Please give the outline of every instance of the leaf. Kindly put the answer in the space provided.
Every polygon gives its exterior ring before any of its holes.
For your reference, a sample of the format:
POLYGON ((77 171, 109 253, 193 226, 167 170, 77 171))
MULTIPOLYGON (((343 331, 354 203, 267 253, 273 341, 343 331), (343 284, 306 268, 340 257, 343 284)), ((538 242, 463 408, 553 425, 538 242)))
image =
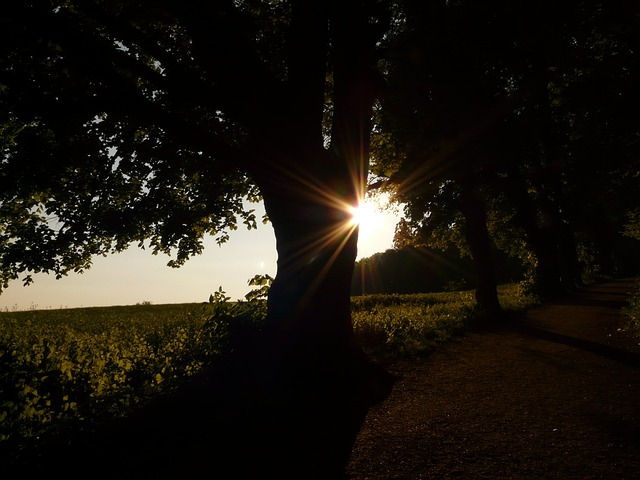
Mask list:
POLYGON ((248 285, 252 286, 256 286, 271 285, 274 279, 271 276, 267 274, 262 275, 258 274, 255 275, 255 276, 248 280, 248 285))

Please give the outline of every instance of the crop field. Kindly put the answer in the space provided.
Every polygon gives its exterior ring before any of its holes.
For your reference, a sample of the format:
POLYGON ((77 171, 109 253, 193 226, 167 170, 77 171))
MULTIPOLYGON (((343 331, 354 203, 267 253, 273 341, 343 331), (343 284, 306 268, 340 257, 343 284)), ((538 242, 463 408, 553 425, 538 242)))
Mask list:
MULTIPOLYGON (((224 354, 230 336, 239 328, 258 328, 265 312, 263 301, 229 304, 224 296, 219 295, 206 304, 146 305, 10 312, 0 312, 0 454, 5 450, 14 451, 64 429, 88 429, 99 421, 127 415, 156 395, 170 391, 224 354)), ((463 330, 474 312, 475 301, 472 291, 405 295, 373 295, 352 298, 352 313, 355 332, 366 352, 377 356, 411 355, 429 351, 463 330)), ((533 300, 520 293, 517 285, 506 285, 499 290, 504 309, 520 309, 531 305, 533 300)))

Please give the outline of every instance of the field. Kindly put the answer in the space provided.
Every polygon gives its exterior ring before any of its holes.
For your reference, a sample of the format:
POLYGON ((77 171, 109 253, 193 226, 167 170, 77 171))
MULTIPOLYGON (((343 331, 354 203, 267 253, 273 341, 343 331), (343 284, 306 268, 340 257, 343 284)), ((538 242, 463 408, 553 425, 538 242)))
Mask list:
MULTIPOLYGON (((141 305, 120 307, 0 312, 0 453, 14 452, 26 446, 42 442, 65 430, 74 429, 86 430, 108 419, 127 415, 156 395, 176 388, 186 379, 224 355, 236 334, 259 327, 266 314, 261 300, 230 304, 219 291, 207 304, 141 305)), ((474 314, 475 301, 472 291, 409 295, 373 295, 352 298, 354 330, 365 351, 377 357, 417 354, 428 351, 463 331, 474 314)), ((499 294, 505 310, 516 310, 528 307, 534 302, 514 284, 500 287, 499 294)))

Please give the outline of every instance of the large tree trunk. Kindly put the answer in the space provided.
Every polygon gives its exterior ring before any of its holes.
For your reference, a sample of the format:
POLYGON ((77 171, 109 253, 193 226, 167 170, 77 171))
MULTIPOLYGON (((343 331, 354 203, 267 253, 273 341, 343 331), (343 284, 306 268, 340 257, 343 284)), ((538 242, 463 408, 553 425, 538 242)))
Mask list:
POLYGON ((513 202, 516 213, 516 220, 525 232, 528 245, 535 255, 537 261, 533 280, 536 293, 545 298, 552 298, 562 293, 560 259, 557 230, 553 220, 553 216, 546 209, 535 203, 527 191, 529 186, 514 167, 509 179, 504 185, 509 199, 513 202))
MULTIPOLYGON (((370 405, 387 397, 393 382, 391 375, 369 362, 356 343, 351 320, 350 286, 357 252, 357 230, 350 222, 349 207, 356 206, 365 189, 367 179, 372 107, 375 96, 375 42, 380 36, 371 30, 370 13, 358 2, 329 2, 331 15, 329 26, 333 72, 331 143, 327 149, 322 131, 322 118, 325 96, 324 56, 316 67, 320 76, 314 76, 304 47, 319 37, 307 38, 308 32, 302 28, 294 32, 302 41, 291 50, 290 76, 292 88, 289 101, 281 105, 278 120, 267 134, 256 139, 256 150, 263 149, 265 160, 251 172, 262 193, 267 214, 274 228, 278 255, 277 272, 269 293, 267 327, 260 364, 268 404, 272 404, 271 419, 262 431, 269 437, 276 431, 280 440, 278 448, 287 452, 288 467, 277 472, 279 477, 331 479, 342 475, 354 441, 370 405), (315 86, 310 97, 308 86, 315 86)), ((317 18, 315 12, 305 8, 312 3, 297 2, 299 18, 317 18)))
POLYGON ((561 276, 560 259, 555 231, 545 228, 541 228, 533 231, 530 237, 530 244, 537 258, 537 264, 535 272, 535 281, 537 292, 542 298, 554 298, 564 292, 561 281, 561 276))
POLYGON ((561 281, 565 290, 571 292, 583 286, 582 271, 578 257, 574 232, 570 225, 562 223, 559 233, 559 248, 561 253, 562 267, 562 276, 561 281))
POLYGON ((477 281, 476 292, 476 301, 482 317, 488 318, 500 316, 502 312, 498 299, 495 272, 491 250, 491 242, 486 221, 487 217, 483 198, 471 179, 467 177, 461 180, 462 195, 461 206, 465 218, 466 238, 475 264, 477 281))
POLYGON ((269 181, 259 182, 266 210, 274 229, 278 254, 277 273, 269 293, 267 329, 258 361, 266 402, 271 404, 266 430, 268 435, 278 432, 279 447, 287 452, 287 461, 295 472, 280 470, 279 475, 294 473, 301 478, 336 478, 344 468, 354 441, 370 405, 386 397, 392 384, 392 376, 368 362, 355 340, 351 319, 350 287, 357 250, 357 230, 350 221, 348 207, 356 204, 358 187, 349 174, 345 159, 323 149, 310 149, 286 152, 281 163, 289 167, 266 172, 269 181), (305 158, 305 162, 297 162, 296 158, 305 158), (303 163, 308 169, 299 168, 303 163))
POLYGON ((376 28, 370 19, 382 12, 371 11, 373 4, 357 2, 299 2, 292 2, 293 19, 288 48, 288 73, 287 92, 277 111, 269 111, 268 126, 260 125, 253 144, 264 160, 253 164, 249 172, 260 187, 266 210, 275 232, 278 256, 276 276, 269 293, 267 328, 256 367, 269 414, 258 434, 268 445, 275 433, 278 438, 277 451, 286 452, 286 464, 274 454, 262 456, 279 478, 331 479, 341 477, 357 433, 371 404, 386 397, 392 385, 391 375, 368 362, 356 343, 351 321, 350 285, 357 252, 357 231, 351 223, 348 207, 356 205, 366 185, 372 108, 375 97, 375 46, 385 28, 381 20, 376 28), (332 61, 332 124, 329 148, 323 133, 327 57, 332 61))
POLYGON ((351 321, 350 286, 357 250, 357 230, 350 221, 349 208, 357 204, 356 186, 338 157, 323 149, 303 148, 281 151, 286 168, 268 172, 268 182, 259 182, 268 216, 274 228, 278 255, 277 273, 268 297, 268 324, 273 336, 273 351, 284 358, 289 355, 308 357, 309 361, 329 350, 335 353, 337 347, 341 351, 356 350, 351 321))
POLYGON ((299 20, 298 29, 292 29, 289 70, 290 97, 281 106, 280 123, 259 140, 257 145, 268 146, 265 151, 266 162, 255 172, 275 234, 278 254, 278 270, 268 298, 268 320, 273 336, 273 347, 286 365, 293 366, 290 356, 304 368, 328 363, 328 356, 338 360, 337 368, 343 369, 342 361, 362 356, 355 343, 351 324, 350 287, 357 250, 357 230, 350 222, 349 208, 356 206, 364 193, 367 180, 372 107, 378 92, 376 65, 376 43, 386 29, 382 11, 376 11, 373 3, 353 1, 331 2, 301 2, 294 2, 294 20, 299 20), (332 62, 331 120, 330 145, 326 147, 326 138, 322 128, 326 96, 325 57, 320 54, 324 47, 332 62), (315 62, 309 63, 309 45, 316 49, 315 62), (328 15, 328 21, 321 26, 317 19, 319 14, 328 15), (316 35, 310 36, 309 27, 317 28, 316 35))

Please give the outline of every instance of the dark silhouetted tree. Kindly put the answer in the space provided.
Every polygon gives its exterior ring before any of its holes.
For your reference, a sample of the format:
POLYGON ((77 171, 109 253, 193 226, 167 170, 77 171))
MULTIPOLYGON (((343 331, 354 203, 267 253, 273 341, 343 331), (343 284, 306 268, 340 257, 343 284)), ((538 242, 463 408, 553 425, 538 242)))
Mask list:
POLYGON ((581 284, 578 251, 597 234, 600 254, 610 255, 613 225, 623 225, 617 219, 636 204, 629 188, 637 183, 637 140, 635 119, 626 124, 619 119, 630 118, 637 96, 628 83, 637 78, 634 26, 637 22, 637 6, 605 6, 598 2, 464 2, 403 0, 402 5, 407 19, 406 28, 389 43, 387 70, 391 90, 383 101, 375 145, 376 157, 374 172, 387 179, 406 206, 407 220, 398 231, 398 238, 433 245, 441 238, 464 235, 466 246, 478 262, 479 280, 487 291, 478 293, 478 302, 495 303, 486 227, 499 246, 519 253, 524 262, 531 265, 536 292, 552 296, 581 284), (601 151, 612 161, 595 161, 591 153, 601 151), (614 200, 610 190, 621 183, 625 186, 614 200))
MULTIPOLYGON (((243 199, 262 199, 275 232, 278 255, 277 274, 269 292, 267 325, 256 363, 271 375, 262 380, 283 403, 272 412, 287 459, 276 462, 280 479, 298 467, 297 478, 326 478, 336 466, 329 455, 337 449, 345 450, 344 437, 354 436, 359 422, 376 394, 369 381, 371 372, 354 340, 350 316, 350 284, 356 253, 357 232, 350 226, 347 209, 361 198, 368 171, 371 110, 381 82, 376 66, 376 44, 388 27, 389 16, 383 2, 317 0, 281 1, 88 1, 17 2, 4 7, 1 20, 0 135, 0 277, 3 283, 21 277, 29 284, 32 272, 48 272, 60 276, 90 268, 92 257, 121 251, 136 243, 157 252, 175 255, 170 264, 177 267, 202 251, 204 235, 215 235, 221 243, 240 222, 254 228, 257 218, 243 206, 243 199)), ((266 436, 263 448, 273 452, 266 436)), ((236 465, 250 470, 250 462, 236 465)))

